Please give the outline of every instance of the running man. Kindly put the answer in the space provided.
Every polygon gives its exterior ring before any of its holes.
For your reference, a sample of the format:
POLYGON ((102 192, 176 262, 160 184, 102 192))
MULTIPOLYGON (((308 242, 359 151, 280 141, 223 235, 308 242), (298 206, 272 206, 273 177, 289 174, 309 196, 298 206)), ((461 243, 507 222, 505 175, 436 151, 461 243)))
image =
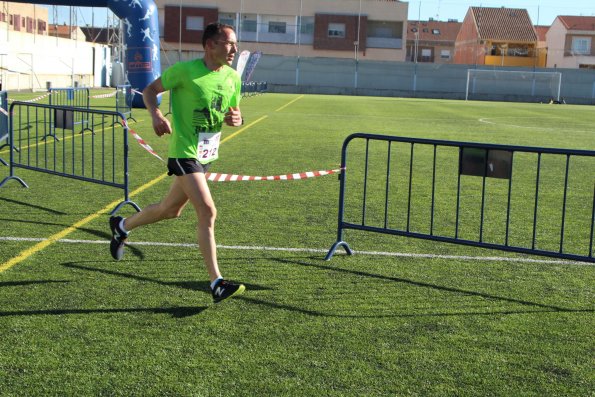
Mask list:
POLYGON ((218 23, 206 25, 202 40, 205 58, 184 62, 179 62, 164 71, 162 75, 146 87, 143 92, 143 100, 152 120, 153 129, 157 135, 171 134, 168 153, 168 175, 175 175, 168 194, 158 203, 150 205, 127 218, 110 217, 109 223, 112 234, 110 246, 111 255, 117 260, 121 260, 129 232, 137 227, 180 216, 186 204, 190 201, 198 217, 198 243, 211 283, 211 292, 215 303, 243 293, 245 289, 244 284, 235 284, 223 279, 218 267, 214 229, 216 210, 205 175, 210 163, 218 158, 218 151, 223 124, 235 127, 242 125, 243 120, 239 105, 241 94, 241 81, 236 71, 230 67, 238 50, 236 34, 231 26, 218 23), (156 95, 171 89, 173 128, 158 108, 156 95))

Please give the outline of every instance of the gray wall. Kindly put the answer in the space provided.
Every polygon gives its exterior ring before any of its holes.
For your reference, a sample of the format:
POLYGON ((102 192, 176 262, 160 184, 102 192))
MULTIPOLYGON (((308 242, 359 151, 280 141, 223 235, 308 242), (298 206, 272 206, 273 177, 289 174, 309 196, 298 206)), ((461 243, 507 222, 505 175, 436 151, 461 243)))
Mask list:
MULTIPOLYGON (((267 81, 269 92, 385 96, 460 99, 465 99, 467 80, 467 70, 477 68, 473 65, 449 65, 403 62, 385 62, 348 59, 324 58, 304 58, 263 55, 255 69, 252 80, 257 81, 267 81)), ((580 104, 595 104, 595 70, 578 69, 536 69, 535 72, 562 72, 560 97, 567 103, 580 104)), ((492 88, 474 96, 469 99, 532 102, 548 102, 552 96, 548 90, 533 93, 525 91, 518 82, 499 81, 485 84, 493 84, 492 88)), ((481 69, 532 72, 533 68, 501 68, 481 67, 481 69)))

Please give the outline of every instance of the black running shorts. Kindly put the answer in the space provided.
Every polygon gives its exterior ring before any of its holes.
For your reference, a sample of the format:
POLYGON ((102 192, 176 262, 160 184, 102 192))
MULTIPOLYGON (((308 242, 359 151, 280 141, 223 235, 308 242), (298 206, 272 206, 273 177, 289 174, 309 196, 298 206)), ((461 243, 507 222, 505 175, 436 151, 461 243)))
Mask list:
POLYGON ((169 158, 167 163, 169 176, 173 175, 180 176, 193 173, 205 173, 211 164, 201 164, 198 160, 191 158, 169 158))

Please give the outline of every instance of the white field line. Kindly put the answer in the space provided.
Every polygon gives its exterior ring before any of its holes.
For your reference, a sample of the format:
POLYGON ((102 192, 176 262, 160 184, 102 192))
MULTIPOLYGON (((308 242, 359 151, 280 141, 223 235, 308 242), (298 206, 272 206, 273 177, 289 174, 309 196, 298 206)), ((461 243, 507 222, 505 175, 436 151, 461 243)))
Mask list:
MULTIPOLYGON (((593 130, 580 130, 566 129, 562 129, 555 127, 531 126, 525 126, 514 124, 509 124, 505 122, 501 121, 490 121, 496 118, 481 118, 477 120, 481 123, 494 125, 498 126, 515 127, 513 128, 526 129, 540 130, 551 131, 568 131, 578 133, 589 133, 593 130)), ((530 119, 538 119, 535 117, 527 117, 530 119)))
MULTIPOLYGON (((590 266, 595 266, 593 263, 563 260, 549 259, 518 258, 485 256, 447 255, 424 253, 387 252, 377 251, 359 251, 351 250, 355 253, 361 255, 414 258, 439 259, 466 260, 467 261, 487 261, 546 264, 563 265, 590 266)), ((281 247, 253 246, 239 246, 217 245, 217 249, 267 251, 288 252, 317 253, 326 254, 328 249, 295 248, 281 247)), ((193 248, 198 245, 191 243, 140 242, 127 243, 132 246, 178 247, 193 248)), ((77 244, 109 244, 108 240, 86 240, 61 239, 54 241, 58 243, 77 244)), ((39 242, 47 240, 42 238, 12 237, 0 237, 0 241, 29 242, 39 242)), ((336 254, 343 255, 343 251, 339 249, 336 254)))

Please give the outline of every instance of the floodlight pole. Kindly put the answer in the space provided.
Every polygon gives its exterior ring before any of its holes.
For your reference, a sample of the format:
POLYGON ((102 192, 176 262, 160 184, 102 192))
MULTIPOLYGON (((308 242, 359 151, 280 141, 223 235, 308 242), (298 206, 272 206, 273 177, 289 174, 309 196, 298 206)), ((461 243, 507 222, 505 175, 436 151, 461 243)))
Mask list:
POLYGON ((362 2, 361 0, 359 2, 358 20, 356 41, 354 41, 354 45, 355 55, 354 53, 355 61, 355 69, 354 84, 354 88, 357 89, 358 85, 358 51, 360 39, 361 18, 362 2))
POLYGON ((297 28, 297 49, 296 72, 296 78, 295 83, 296 87, 299 86, 299 68, 300 60, 301 38, 302 17, 303 7, 303 0, 300 0, 300 5, 298 21, 297 28))
POLYGON ((179 34, 178 53, 178 61, 181 61, 182 59, 182 51, 181 47, 182 31, 181 29, 182 25, 182 0, 180 0, 179 5, 179 34))

